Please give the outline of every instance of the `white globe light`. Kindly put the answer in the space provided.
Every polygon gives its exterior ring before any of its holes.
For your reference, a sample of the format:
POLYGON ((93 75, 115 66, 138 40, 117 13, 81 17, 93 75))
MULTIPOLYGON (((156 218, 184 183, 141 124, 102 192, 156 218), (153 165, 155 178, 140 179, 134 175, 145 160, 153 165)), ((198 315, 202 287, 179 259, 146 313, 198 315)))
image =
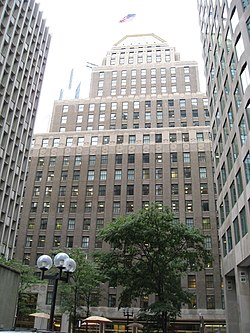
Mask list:
POLYGON ((58 253, 54 258, 54 265, 59 268, 65 268, 65 260, 69 258, 69 256, 65 253, 58 253))
POLYGON ((47 270, 51 268, 53 263, 52 258, 50 256, 46 255, 43 255, 39 257, 37 261, 37 265, 39 269, 43 270, 47 270))
POLYGON ((70 272, 70 273, 74 272, 76 268, 76 264, 75 260, 71 259, 73 258, 70 258, 66 259, 64 263, 65 265, 65 270, 66 272, 70 272))

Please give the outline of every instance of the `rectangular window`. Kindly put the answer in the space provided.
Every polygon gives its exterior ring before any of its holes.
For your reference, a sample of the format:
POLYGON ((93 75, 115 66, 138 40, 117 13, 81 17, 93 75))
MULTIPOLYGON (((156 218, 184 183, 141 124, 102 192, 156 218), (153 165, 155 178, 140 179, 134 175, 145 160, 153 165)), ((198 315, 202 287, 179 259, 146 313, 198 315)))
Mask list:
POLYGON ((113 213, 116 214, 120 214, 120 202, 118 201, 114 201, 113 204, 113 213))
POLYGON ((129 180, 134 180, 134 176, 135 174, 134 169, 128 169, 128 173, 127 178, 129 180))
POLYGON ((142 170, 142 179, 145 179, 143 180, 148 179, 150 178, 150 169, 148 168, 146 168, 142 170))
POLYGON ((68 221, 68 230, 74 230, 75 228, 75 219, 73 218, 69 218, 68 221))
POLYGON ((186 163, 191 163, 191 161, 190 152, 184 152, 183 155, 183 162, 186 163))
POLYGON ((100 170, 100 180, 106 180, 107 178, 107 170, 100 170))
POLYGON ((129 135, 129 138, 128 143, 131 144, 135 144, 136 142, 136 135, 129 135))
POLYGON ((82 239, 82 248, 87 249, 89 248, 89 236, 83 236, 82 239))
POLYGON ((188 275, 188 288, 196 288, 196 276, 194 275, 188 275))
POLYGON ((121 180, 122 178, 122 170, 118 169, 116 170, 115 171, 115 175, 114 176, 115 180, 121 180))
POLYGON ((86 230, 90 230, 91 220, 90 218, 84 218, 83 223, 83 230, 88 231, 86 230))
POLYGON ((106 194, 106 185, 99 185, 99 189, 98 194, 100 196, 105 196, 106 194))
POLYGON ((247 234, 248 230, 246 216, 245 206, 240 212, 240 216, 241 230, 242 237, 243 237, 247 234))

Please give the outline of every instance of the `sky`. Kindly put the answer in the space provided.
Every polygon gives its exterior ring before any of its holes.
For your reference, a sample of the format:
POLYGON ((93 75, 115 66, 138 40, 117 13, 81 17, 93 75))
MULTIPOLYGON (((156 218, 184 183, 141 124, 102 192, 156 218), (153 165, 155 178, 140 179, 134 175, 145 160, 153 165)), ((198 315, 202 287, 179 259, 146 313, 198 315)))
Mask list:
POLYGON ((87 61, 101 66, 103 59, 112 46, 126 35, 131 34, 154 33, 168 42, 169 46, 174 46, 180 54, 182 60, 193 60, 198 62, 201 86, 201 91, 205 93, 204 67, 202 57, 202 45, 200 39, 197 5, 196 0, 107 0, 36 0, 39 4, 52 38, 43 83, 35 126, 35 133, 41 133, 48 132, 54 101, 59 99, 60 89, 66 87, 69 80, 71 69, 74 69, 75 80, 81 81, 81 89, 80 98, 88 97, 91 69, 86 66, 87 61), (118 21, 128 14, 136 14, 135 19, 129 22, 122 23, 118 21))

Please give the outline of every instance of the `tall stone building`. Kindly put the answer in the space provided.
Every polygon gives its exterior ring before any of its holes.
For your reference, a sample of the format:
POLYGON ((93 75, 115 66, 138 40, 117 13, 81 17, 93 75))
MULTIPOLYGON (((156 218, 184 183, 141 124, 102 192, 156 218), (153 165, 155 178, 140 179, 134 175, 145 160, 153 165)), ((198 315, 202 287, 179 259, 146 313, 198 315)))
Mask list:
POLYGON ((38 5, 34 0, 0 0, 0 255, 8 259, 12 257, 13 253, 20 210, 26 174, 34 124, 48 52, 50 40, 49 34, 38 5))
MULTIPOLYGON (((214 261, 201 273, 190 272, 183 281, 183 286, 193 293, 192 303, 182 308, 182 317, 176 324, 176 331, 199 332, 201 317, 214 333, 219 327, 224 332, 224 317, 217 233, 217 218, 215 202, 211 148, 209 111, 206 95, 200 92, 197 63, 193 61, 181 61, 178 52, 164 40, 153 34, 126 36, 116 43, 104 59, 101 66, 93 67, 89 98, 85 99, 55 101, 49 134, 35 134, 16 249, 16 256, 28 264, 35 265, 38 256, 58 248, 68 249, 74 247, 81 247, 87 254, 108 247, 96 238, 96 233, 114 218, 148 206, 151 201, 171 207, 180 222, 203 230, 206 237, 205 246, 213 253, 214 261)), ((122 314, 117 310, 118 294, 116 288, 106 288, 107 295, 100 304, 101 309, 91 309, 92 313, 101 314, 110 318, 115 322, 121 320, 122 314)), ((138 302, 138 307, 149 300, 143 299, 138 302)))
POLYGON ((245 333, 249 332, 250 322, 250 287, 249 283, 250 253, 250 210, 250 130, 250 78, 249 74, 250 50, 249 38, 250 34, 250 1, 244 0, 224 1, 198 1, 201 30, 201 37, 203 45, 205 66, 213 142, 213 154, 215 162, 215 180, 218 194, 217 205, 219 216, 219 237, 222 250, 222 270, 224 281, 228 333, 236 332, 245 333))

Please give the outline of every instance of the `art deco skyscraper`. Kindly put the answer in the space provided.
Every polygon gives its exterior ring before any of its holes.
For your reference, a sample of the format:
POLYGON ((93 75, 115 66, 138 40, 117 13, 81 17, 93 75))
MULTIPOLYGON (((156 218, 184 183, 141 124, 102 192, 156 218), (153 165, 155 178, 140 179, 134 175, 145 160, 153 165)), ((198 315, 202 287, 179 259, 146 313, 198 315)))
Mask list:
POLYGON ((49 47, 50 37, 38 5, 34 0, 0 0, 0 254, 8 259, 12 257, 20 210, 31 142, 34 124, 49 47))
POLYGON ((219 217, 219 236, 222 252, 222 270, 224 282, 228 333, 234 332, 245 333, 249 332, 250 322, 250 286, 249 282, 250 266, 250 172, 250 80, 249 70, 250 62, 250 2, 246 0, 217 0, 213 1, 198 1, 199 13, 204 56, 212 131, 215 180, 218 195, 217 206, 219 217))
MULTIPOLYGON (((102 244, 97 237, 98 230, 117 216, 128 214, 143 207, 147 207, 150 202, 157 202, 171 207, 180 222, 203 230, 206 237, 205 246, 212 251, 214 261, 201 273, 190 272, 183 280, 183 286, 191 291, 193 295, 191 303, 183 308, 183 316, 176 324, 179 330, 200 331, 200 313, 208 326, 223 332, 224 315, 220 273, 218 241, 212 164, 209 114, 206 95, 200 92, 197 63, 193 61, 181 61, 174 47, 170 47, 166 41, 153 34, 126 36, 116 43, 103 60, 102 66, 93 66, 89 98, 83 99, 55 101, 49 134, 35 134, 21 220, 16 249, 16 256, 28 264, 35 265, 37 256, 59 248, 81 247, 87 254, 98 249, 106 249, 108 244, 102 244)), ((115 323, 121 323, 123 315, 117 310, 119 289, 106 287, 106 295, 100 303, 101 309, 92 308, 91 312, 96 314, 100 311, 115 323)), ((151 300, 146 298, 138 301, 137 308, 142 307, 151 300)), ((46 299, 50 299, 50 289, 46 299)))

